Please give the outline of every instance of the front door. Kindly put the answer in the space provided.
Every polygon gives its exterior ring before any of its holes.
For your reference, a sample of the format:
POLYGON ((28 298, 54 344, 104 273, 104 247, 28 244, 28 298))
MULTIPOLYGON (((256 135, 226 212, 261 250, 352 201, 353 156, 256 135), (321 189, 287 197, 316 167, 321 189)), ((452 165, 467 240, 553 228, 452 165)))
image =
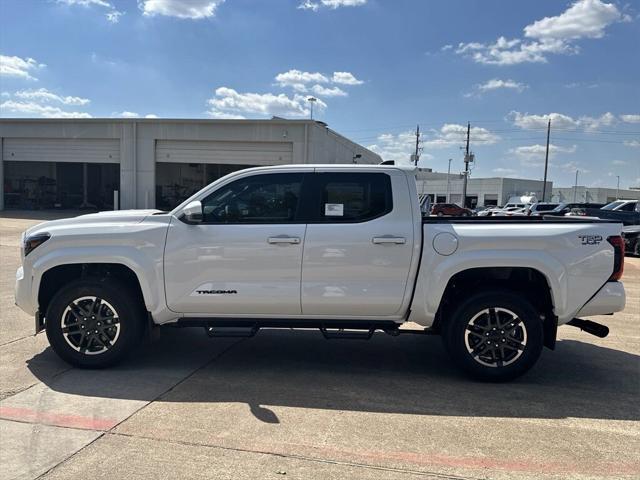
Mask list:
POLYGON ((382 317, 399 315, 407 290, 408 277, 412 261, 414 239, 412 205, 406 177, 402 172, 389 170, 385 172, 318 172, 313 175, 313 204, 305 239, 302 281, 302 311, 304 315, 382 317))
POLYGON ((300 284, 302 256, 306 224, 297 222, 304 173, 263 173, 246 176, 222 186, 202 200, 203 210, 203 223, 187 224, 177 218, 172 219, 167 238, 165 253, 165 283, 168 308, 176 312, 191 314, 226 315, 301 315, 300 284))

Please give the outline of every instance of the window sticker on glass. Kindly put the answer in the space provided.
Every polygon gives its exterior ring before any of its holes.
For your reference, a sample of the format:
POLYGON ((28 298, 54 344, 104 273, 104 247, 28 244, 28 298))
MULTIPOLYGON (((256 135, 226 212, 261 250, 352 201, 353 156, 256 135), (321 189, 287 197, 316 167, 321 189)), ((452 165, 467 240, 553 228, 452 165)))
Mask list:
POLYGON ((325 206, 325 216, 343 216, 344 214, 344 205, 340 204, 326 203, 325 206))

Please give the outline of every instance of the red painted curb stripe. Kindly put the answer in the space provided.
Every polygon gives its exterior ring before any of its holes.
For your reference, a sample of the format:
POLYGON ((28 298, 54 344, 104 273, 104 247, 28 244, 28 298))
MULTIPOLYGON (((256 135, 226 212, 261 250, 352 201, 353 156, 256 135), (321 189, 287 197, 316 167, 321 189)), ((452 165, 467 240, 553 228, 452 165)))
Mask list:
POLYGON ((0 418, 11 420, 16 420, 31 423, 38 423, 55 426, 92 430, 100 430, 105 431, 110 429, 117 425, 119 421, 112 419, 108 419, 89 417, 51 412, 44 412, 26 408, 4 406, 0 406, 0 418))

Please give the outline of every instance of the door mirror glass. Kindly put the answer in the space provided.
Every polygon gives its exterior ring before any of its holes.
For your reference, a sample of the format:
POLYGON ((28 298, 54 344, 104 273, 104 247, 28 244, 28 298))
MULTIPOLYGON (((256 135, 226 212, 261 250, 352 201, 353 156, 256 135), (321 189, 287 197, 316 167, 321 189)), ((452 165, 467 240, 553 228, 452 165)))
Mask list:
POLYGON ((202 205, 200 201, 195 200, 189 203, 183 210, 184 219, 190 223, 199 223, 203 221, 203 212, 202 205))

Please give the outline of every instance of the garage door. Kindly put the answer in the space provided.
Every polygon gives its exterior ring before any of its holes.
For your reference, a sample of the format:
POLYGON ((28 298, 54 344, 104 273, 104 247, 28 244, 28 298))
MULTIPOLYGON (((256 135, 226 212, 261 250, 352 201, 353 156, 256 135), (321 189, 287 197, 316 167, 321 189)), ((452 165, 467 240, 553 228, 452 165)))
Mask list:
POLYGON ((3 160, 8 161, 61 162, 111 163, 120 163, 120 147, 118 139, 41 139, 19 138, 5 138, 3 142, 3 160))
POLYGON ((292 163, 292 143, 288 142, 235 142, 213 141, 170 141, 158 140, 156 146, 156 161, 160 162, 224 164, 260 165, 275 165, 292 163))

